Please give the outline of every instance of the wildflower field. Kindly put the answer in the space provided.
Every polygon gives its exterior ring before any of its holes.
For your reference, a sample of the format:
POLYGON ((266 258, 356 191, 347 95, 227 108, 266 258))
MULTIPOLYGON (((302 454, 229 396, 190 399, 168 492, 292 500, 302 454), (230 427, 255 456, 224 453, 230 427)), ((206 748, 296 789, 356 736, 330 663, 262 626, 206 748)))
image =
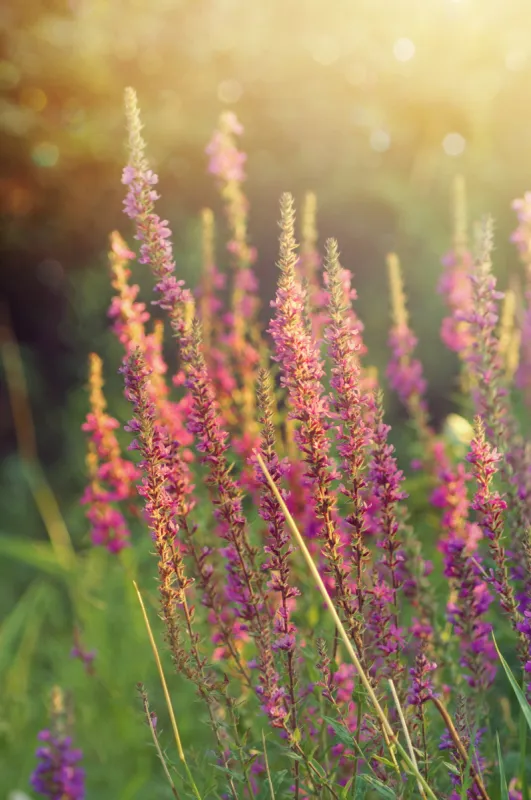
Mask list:
MULTIPOLYGON (((39 415, 32 412, 34 381, 7 315, 0 317, 2 372, 18 455, 9 464, 5 509, 31 503, 23 531, 16 530, 9 509, 0 523, 1 599, 7 610, 0 624, 0 796, 11 800, 44 797, 60 800, 187 798, 326 799, 531 800, 531 309, 531 191, 512 201, 510 247, 520 281, 499 281, 496 259, 499 233, 492 217, 469 214, 466 179, 455 173, 448 186, 447 246, 434 287, 445 313, 430 321, 439 342, 424 364, 407 298, 411 273, 392 251, 382 261, 378 312, 367 321, 357 290, 357 266, 344 260, 341 240, 319 237, 319 197, 311 191, 280 194, 269 279, 275 289, 270 303, 259 281, 246 179, 254 154, 245 152, 245 120, 225 108, 204 150, 220 213, 203 206, 193 234, 193 259, 183 258, 150 153, 151 118, 141 113, 142 93, 125 88, 121 224, 108 232, 107 257, 92 292, 87 282, 72 293, 77 323, 89 343, 85 383, 68 408, 72 439, 83 452, 83 486, 65 515, 62 494, 71 490, 68 462, 52 482, 39 456, 39 415), (446 351, 456 366, 441 413, 434 414, 427 375, 446 351), (373 359, 368 326, 386 339, 385 366, 373 359), (91 334, 102 316, 108 339, 91 334), (110 299, 101 315, 101 280, 110 299)), ((396 53, 408 56, 404 38, 396 53)))

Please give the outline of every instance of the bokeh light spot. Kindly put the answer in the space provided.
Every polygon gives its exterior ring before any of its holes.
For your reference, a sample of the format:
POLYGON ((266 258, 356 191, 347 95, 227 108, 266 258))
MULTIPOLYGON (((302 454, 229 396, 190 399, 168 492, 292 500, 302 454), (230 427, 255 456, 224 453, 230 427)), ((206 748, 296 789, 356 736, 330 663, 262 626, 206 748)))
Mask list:
POLYGON ((383 153, 389 149, 391 142, 391 138, 389 134, 386 130, 382 129, 376 129, 371 133, 370 138, 370 144, 371 148, 377 152, 383 153))
POLYGON ((243 93, 243 86, 236 80, 231 79, 220 82, 217 91, 218 98, 221 102, 229 104, 236 103, 241 97, 243 93))
POLYGON ((521 71, 526 66, 527 60, 527 53, 523 50, 512 50, 507 52, 505 58, 505 64, 506 68, 510 71, 521 71))
POLYGON ((49 168, 57 165, 59 158, 59 149, 55 144, 48 142, 40 142, 32 149, 32 160, 37 166, 49 168))
POLYGON ((20 101, 25 106, 36 112, 40 112, 47 106, 47 97, 44 91, 39 88, 33 87, 24 87, 20 94, 20 101))
POLYGON ((466 146, 466 140, 460 133, 452 132, 446 135, 443 140, 442 145, 444 152, 448 155, 454 157, 462 155, 466 146))
POLYGON ((393 47, 393 53, 396 59, 401 62, 406 62, 410 60, 414 57, 416 50, 415 44, 411 39, 402 37, 396 40, 393 47))
POLYGON ((339 46, 337 42, 333 37, 327 36, 324 36, 313 39, 310 46, 311 56, 315 61, 323 66, 329 66, 338 60, 340 56, 339 46))

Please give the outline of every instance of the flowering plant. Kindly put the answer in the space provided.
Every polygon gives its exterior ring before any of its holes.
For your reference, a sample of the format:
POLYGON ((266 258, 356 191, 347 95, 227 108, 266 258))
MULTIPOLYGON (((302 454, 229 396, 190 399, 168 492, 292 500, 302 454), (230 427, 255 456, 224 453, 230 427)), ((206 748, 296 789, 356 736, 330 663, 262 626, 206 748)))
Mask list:
MULTIPOLYGON (((502 753, 493 748, 492 714, 498 700, 493 688, 512 678, 524 720, 531 715, 525 692, 531 695, 531 456, 513 408, 509 346, 499 332, 499 293, 491 267, 492 223, 484 221, 475 255, 469 254, 463 217, 463 186, 458 182, 456 236, 440 287, 451 313, 442 326, 442 340, 462 358, 462 384, 474 409, 473 427, 460 419, 461 448, 432 426, 421 362, 416 356, 398 257, 388 256, 392 309, 388 381, 412 420, 419 455, 411 466, 423 469, 436 530, 435 542, 427 541, 424 522, 413 516, 407 479, 399 464, 385 419, 383 389, 369 364, 350 271, 341 266, 337 242, 328 239, 323 257, 317 251, 314 195, 307 199, 299 256, 294 199, 285 193, 280 202, 279 281, 268 328, 262 332, 244 185, 246 156, 237 148, 243 129, 233 114, 225 114, 207 149, 210 171, 219 183, 229 230, 230 273, 226 278, 215 265, 212 211, 202 213, 204 274, 195 292, 181 280, 173 255, 170 226, 157 212, 157 178, 147 162, 135 92, 126 90, 126 107, 130 155, 123 173, 125 212, 133 225, 140 263, 152 272, 161 319, 154 320, 129 279, 134 253, 115 232, 111 238, 112 327, 122 346, 124 391, 132 411, 125 425, 135 457, 121 452, 114 432, 119 423, 106 413, 100 358, 90 356, 91 409, 83 427, 89 441, 89 486, 84 497, 94 545, 116 553, 133 544, 127 520, 142 516, 157 559, 160 616, 175 669, 194 688, 211 731, 210 759, 216 768, 215 790, 204 786, 180 738, 176 715, 170 711, 181 768, 175 771, 160 744, 157 723, 143 687, 141 693, 149 727, 174 796, 273 797, 527 798, 526 755, 507 785, 502 753), (179 366, 171 376, 162 348, 164 319, 169 323, 179 366), (492 630, 505 631, 502 644, 517 678, 497 652, 492 630)), ((525 260, 530 246, 525 201, 520 202, 517 242, 525 260)), ((76 762, 65 741, 51 738, 46 758, 76 762)), ((517 375, 525 389, 529 367, 523 360, 517 375)), ((82 797, 74 785, 60 797, 82 797)), ((34 787, 46 795, 44 777, 34 787)))

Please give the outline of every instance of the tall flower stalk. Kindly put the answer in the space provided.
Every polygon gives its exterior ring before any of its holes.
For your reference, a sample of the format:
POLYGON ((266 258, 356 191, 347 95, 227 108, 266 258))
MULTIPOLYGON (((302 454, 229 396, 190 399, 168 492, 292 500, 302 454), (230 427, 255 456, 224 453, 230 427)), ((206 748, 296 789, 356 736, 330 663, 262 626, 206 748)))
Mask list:
POLYGON ((413 355, 418 342, 410 327, 400 263, 396 254, 390 253, 387 258, 392 314, 392 325, 389 337, 389 345, 392 355, 386 371, 391 387, 395 391, 414 422, 424 450, 429 451, 431 434, 428 421, 427 406, 425 398, 426 386, 421 362, 413 355))
POLYGON ((91 538, 94 545, 103 545, 112 553, 118 553, 129 545, 130 534, 128 525, 121 507, 132 495, 132 488, 139 472, 132 462, 122 457, 120 446, 114 432, 119 426, 118 421, 107 414, 105 398, 103 392, 102 362, 100 357, 93 353, 89 360, 90 411, 81 429, 89 436, 86 462, 90 481, 81 501, 87 506, 86 514, 91 526, 91 538))
POLYGON ((206 149, 209 159, 209 171, 218 179, 231 237, 227 245, 233 266, 231 312, 227 315, 228 329, 226 336, 227 359, 240 383, 236 397, 243 424, 249 433, 256 434, 255 397, 253 389, 260 360, 257 314, 259 309, 258 286, 252 267, 256 257, 256 250, 248 244, 248 201, 241 186, 246 178, 244 167, 246 154, 238 150, 236 140, 243 132, 243 128, 232 111, 222 112, 218 127, 206 149))
POLYGON ((280 253, 278 265, 280 273, 276 297, 272 304, 276 312, 269 329, 275 344, 274 358, 280 366, 282 385, 286 388, 290 406, 289 417, 298 423, 294 437, 306 466, 306 475, 319 528, 318 538, 322 541, 327 573, 333 581, 337 600, 360 653, 363 649, 359 627, 353 604, 349 578, 350 569, 345 559, 336 513, 336 499, 331 485, 337 474, 330 453, 330 442, 326 433, 330 427, 330 406, 321 382, 324 372, 323 365, 305 318, 305 297, 296 273, 297 247, 294 230, 295 216, 293 198, 287 193, 281 197, 281 220, 280 253))
POLYGON ((466 365, 473 346, 473 333, 463 315, 470 313, 473 304, 472 295, 472 288, 469 277, 473 264, 473 257, 468 244, 468 229, 466 187, 464 179, 461 175, 457 175, 454 180, 452 198, 454 227, 452 248, 442 259, 444 271, 439 283, 438 289, 443 296, 450 314, 442 320, 441 339, 448 348, 458 354, 462 362, 466 365))
POLYGON ((83 758, 82 751, 73 747, 73 740, 68 730, 69 726, 63 692, 56 686, 52 691, 51 710, 51 721, 50 728, 42 730, 38 735, 39 743, 36 754, 39 763, 32 774, 30 781, 33 789, 40 795, 51 800, 85 800, 85 774, 80 764, 83 758))
POLYGON ((357 331, 353 326, 352 317, 347 314, 348 307, 345 301, 338 248, 336 240, 328 240, 326 244, 326 258, 325 267, 329 293, 328 313, 330 321, 325 333, 332 369, 330 385, 332 389, 331 404, 337 418, 339 438, 338 452, 342 460, 341 470, 346 482, 339 489, 351 503, 346 521, 351 531, 349 545, 354 572, 353 578, 357 612, 361 620, 364 610, 366 591, 363 584, 365 566, 371 555, 364 541, 367 480, 366 474, 368 445, 371 437, 371 432, 365 423, 364 410, 370 400, 363 395, 360 383, 361 375, 359 360, 360 345, 356 337, 357 331))

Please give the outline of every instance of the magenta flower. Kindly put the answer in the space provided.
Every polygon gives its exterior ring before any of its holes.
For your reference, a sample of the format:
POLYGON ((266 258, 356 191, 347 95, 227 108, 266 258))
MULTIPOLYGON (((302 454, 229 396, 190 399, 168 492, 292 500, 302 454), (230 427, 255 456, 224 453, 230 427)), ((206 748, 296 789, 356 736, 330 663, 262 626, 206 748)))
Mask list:
POLYGON ((460 664, 463 668, 465 680, 475 690, 486 690, 492 683, 496 673, 496 653, 491 636, 492 626, 484 618, 492 602, 492 597, 485 582, 482 578, 478 556, 472 561, 467 551, 467 544, 460 536, 454 535, 448 537, 441 545, 444 555, 444 573, 451 581, 455 589, 455 599, 449 602, 447 608, 448 619, 453 626, 454 632, 459 639, 461 651, 460 664))
POLYGON ((243 132, 243 127, 239 122, 233 112, 224 112, 220 120, 220 128, 214 134, 205 152, 210 156, 209 166, 209 172, 218 177, 225 182, 243 182, 245 178, 244 166, 246 159, 246 154, 237 150, 233 140, 233 136, 240 136, 243 132))
POLYGON ((128 525, 122 512, 117 506, 133 496, 133 486, 138 476, 138 471, 132 462, 122 458, 120 447, 114 432, 120 424, 106 413, 106 402, 103 394, 102 361, 95 353, 90 355, 90 396, 91 408, 81 429, 89 435, 87 462, 90 481, 81 501, 87 508, 86 515, 91 525, 91 538, 94 545, 104 546, 112 553, 118 553, 128 545, 130 536, 128 525))
POLYGON ((466 360, 467 356, 472 348, 473 336, 468 323, 462 317, 471 313, 473 306, 472 288, 470 278, 473 267, 473 258, 470 252, 466 250, 460 253, 452 250, 443 257, 442 261, 445 271, 439 282, 439 292, 444 296, 450 315, 443 319, 441 329, 441 338, 444 344, 451 350, 459 354, 461 359, 466 360))
POLYGON ((426 413, 426 403, 425 399, 426 383, 423 377, 422 364, 413 356, 418 342, 410 328, 399 261, 395 254, 390 254, 387 259, 391 294, 393 324, 389 336, 389 346, 392 354, 387 370, 387 375, 390 385, 406 408, 410 411, 412 418, 416 419, 420 413, 423 419, 426 413))
POLYGON ((42 744, 37 748, 36 755, 39 762, 31 777, 31 785, 35 791, 51 800, 83 800, 85 796, 85 777, 84 770, 78 766, 83 757, 81 750, 72 748, 72 741, 70 737, 64 737, 54 734, 49 730, 44 730, 39 733, 38 738, 42 744))
POLYGON ((418 708, 424 705, 430 698, 434 696, 434 689, 431 675, 437 668, 437 664, 427 659, 425 652, 422 649, 418 654, 415 661, 415 666, 408 671, 411 678, 411 685, 407 700, 408 704, 418 708))

